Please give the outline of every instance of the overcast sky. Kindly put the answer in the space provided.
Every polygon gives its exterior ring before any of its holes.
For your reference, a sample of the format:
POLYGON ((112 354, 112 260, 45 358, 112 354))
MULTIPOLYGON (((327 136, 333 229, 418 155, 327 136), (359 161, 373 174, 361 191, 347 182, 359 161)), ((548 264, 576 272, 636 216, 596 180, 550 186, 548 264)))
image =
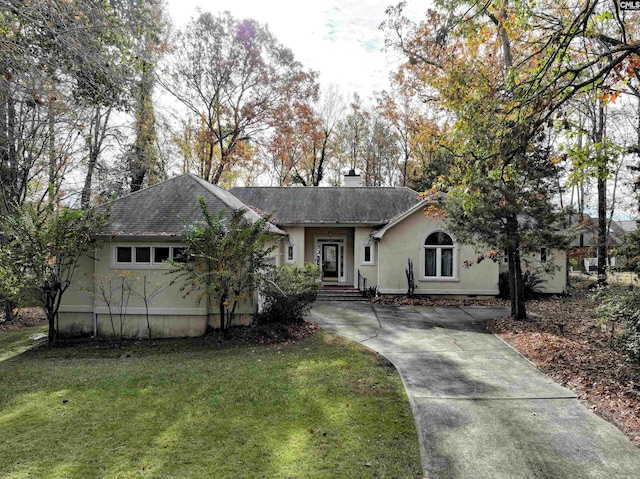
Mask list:
MULTIPOLYGON (((252 18, 266 25, 282 44, 292 49, 296 57, 306 68, 318 71, 321 85, 338 84, 343 94, 348 95, 356 91, 366 100, 374 90, 388 89, 389 72, 394 69, 398 61, 397 56, 383 53, 384 35, 378 28, 385 19, 385 11, 388 6, 397 4, 397 0, 329 0, 319 1, 297 0, 212 0, 167 0, 171 18, 175 25, 182 25, 196 14, 196 7, 215 13, 227 10, 237 19, 252 18)), ((422 16, 429 2, 424 1, 408 0, 407 11, 415 18, 422 16)))

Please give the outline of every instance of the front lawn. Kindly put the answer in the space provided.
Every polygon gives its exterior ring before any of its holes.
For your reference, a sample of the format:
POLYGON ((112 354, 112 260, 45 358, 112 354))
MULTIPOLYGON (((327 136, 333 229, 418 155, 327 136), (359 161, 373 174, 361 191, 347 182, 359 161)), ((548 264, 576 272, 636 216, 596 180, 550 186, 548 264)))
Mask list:
MULTIPOLYGON (((386 360, 361 347, 325 332, 291 344, 264 346, 236 343, 218 347, 198 339, 131 343, 121 348, 110 348, 94 341, 52 349, 43 346, 0 362, 0 477, 94 478, 142 477, 165 478, 421 478, 419 451, 415 424, 403 386, 394 368, 386 360)), ((5 343, 6 333, 0 333, 0 356, 5 343)))
MULTIPOLYGON (((43 324, 39 326, 13 330, 4 330, 0 329, 0 363, 5 360, 22 353, 31 348, 36 344, 46 341, 46 335, 48 330, 47 325, 43 324), (37 340, 32 338, 43 336, 45 337, 37 340)), ((4 324, 0 323, 0 328, 4 324)), ((1 389, 0 394, 2 394, 1 389)))

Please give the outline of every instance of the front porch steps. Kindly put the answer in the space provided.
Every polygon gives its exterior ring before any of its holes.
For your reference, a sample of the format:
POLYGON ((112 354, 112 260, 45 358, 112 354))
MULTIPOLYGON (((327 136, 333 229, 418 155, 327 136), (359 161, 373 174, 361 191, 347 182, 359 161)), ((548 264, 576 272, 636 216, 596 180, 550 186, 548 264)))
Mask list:
POLYGON ((325 286, 318 292, 317 301, 368 301, 358 289, 348 286, 325 286))

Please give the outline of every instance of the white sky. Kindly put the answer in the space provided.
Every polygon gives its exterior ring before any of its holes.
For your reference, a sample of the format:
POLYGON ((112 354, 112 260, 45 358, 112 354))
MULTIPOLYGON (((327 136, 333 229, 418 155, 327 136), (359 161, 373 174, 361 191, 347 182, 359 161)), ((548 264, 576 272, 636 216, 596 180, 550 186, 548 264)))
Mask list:
MULTIPOLYGON (((282 44, 291 49, 305 68, 319 72, 319 82, 323 87, 335 82, 346 97, 357 91, 365 101, 373 92, 389 88, 389 73, 398 63, 398 58, 382 52, 384 44, 384 33, 379 30, 379 26, 385 19, 385 10, 390 5, 394 5, 400 0, 328 0, 320 1, 298 0, 167 0, 170 17, 176 26, 182 25, 195 15, 197 7, 215 14, 227 10, 237 19, 251 18, 268 25, 270 30, 282 44)), ((407 0, 407 11, 417 19, 424 15, 429 1, 407 0)))

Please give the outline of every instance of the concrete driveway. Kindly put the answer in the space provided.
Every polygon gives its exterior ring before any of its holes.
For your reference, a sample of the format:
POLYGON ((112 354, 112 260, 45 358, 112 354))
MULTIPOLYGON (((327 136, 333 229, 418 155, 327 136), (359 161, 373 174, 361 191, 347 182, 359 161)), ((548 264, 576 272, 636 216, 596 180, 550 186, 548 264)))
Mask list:
POLYGON ((484 329, 485 320, 505 316, 507 310, 478 307, 447 308, 371 305, 365 302, 318 302, 313 307, 309 319, 329 330, 363 344, 385 356, 395 365, 402 378, 413 409, 419 433, 423 469, 427 478, 518 478, 602 478, 640 478, 640 451, 615 427, 584 407, 571 391, 555 383, 502 341, 484 329))

